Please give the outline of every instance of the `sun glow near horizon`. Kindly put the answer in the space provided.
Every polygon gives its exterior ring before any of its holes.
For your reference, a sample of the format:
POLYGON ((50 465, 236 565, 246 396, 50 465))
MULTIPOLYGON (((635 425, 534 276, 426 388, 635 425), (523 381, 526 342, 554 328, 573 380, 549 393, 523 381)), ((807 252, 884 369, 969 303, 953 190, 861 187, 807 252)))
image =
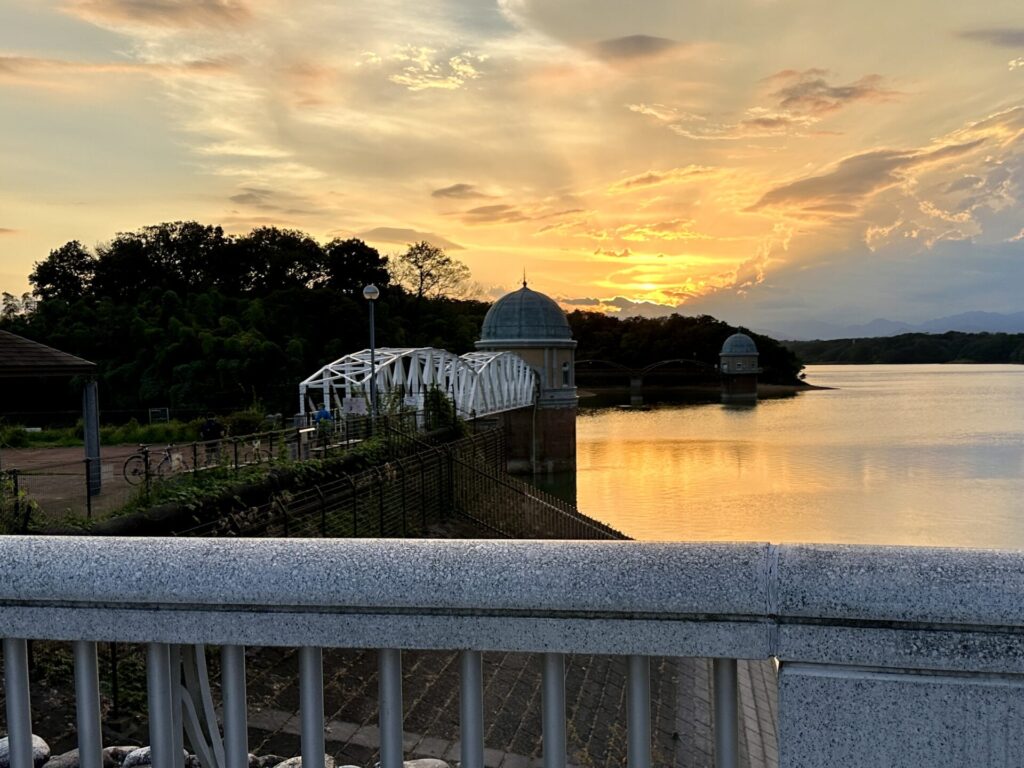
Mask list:
POLYGON ((319 238, 358 235, 388 254, 426 238, 468 263, 485 296, 514 288, 524 268, 535 285, 564 303, 618 313, 706 312, 761 327, 824 314, 862 320, 882 314, 910 319, 935 311, 1021 308, 1014 286, 1024 280, 1024 239, 1021 235, 1024 105, 1013 97, 1024 82, 1024 11, 1007 0, 971 7, 871 3, 839 8, 801 0, 784 3, 646 0, 640 3, 520 0, 286 4, 281 0, 139 3, 122 0, 15 0, 0 10, 0 89, 10 118, 2 124, 4 173, 0 179, 0 281, 6 291, 25 291, 31 265, 70 238, 93 245, 123 231, 162 221, 197 219, 239 233, 263 224, 299 228, 319 238))

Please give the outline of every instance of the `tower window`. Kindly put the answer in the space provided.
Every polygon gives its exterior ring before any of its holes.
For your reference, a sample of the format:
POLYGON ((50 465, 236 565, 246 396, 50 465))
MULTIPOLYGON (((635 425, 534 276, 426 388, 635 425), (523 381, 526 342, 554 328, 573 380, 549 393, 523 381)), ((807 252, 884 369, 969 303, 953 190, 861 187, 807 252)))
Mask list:
POLYGON ((570 367, 568 362, 563 362, 562 367, 562 384, 564 387, 568 387, 570 383, 570 367))

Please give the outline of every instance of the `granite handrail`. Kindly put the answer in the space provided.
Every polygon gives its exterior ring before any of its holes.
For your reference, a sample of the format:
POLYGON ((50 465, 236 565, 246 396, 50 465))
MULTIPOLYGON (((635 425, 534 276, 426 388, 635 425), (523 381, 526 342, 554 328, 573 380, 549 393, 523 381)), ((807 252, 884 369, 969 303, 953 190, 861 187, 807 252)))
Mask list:
POLYGON ((382 763, 388 768, 401 766, 401 649, 462 649, 463 765, 482 766, 480 652, 523 651, 544 654, 545 765, 564 765, 564 660, 568 652, 629 656, 629 764, 650 766, 649 656, 714 656, 716 761, 719 766, 737 766, 736 658, 780 660, 780 765, 896 765, 910 749, 930 766, 1020 765, 1024 752, 1016 713, 1024 711, 1024 553, 957 549, 744 543, 660 543, 625 541, 571 541, 120 538, 115 537, 0 537, 0 605, 12 766, 30 768, 31 750, 26 639, 74 640, 78 697, 80 734, 84 768, 101 766, 95 640, 146 642, 154 766, 176 766, 181 728, 174 722, 171 651, 176 645, 221 644, 225 684, 225 740, 230 768, 246 765, 243 645, 274 645, 299 647, 304 766, 324 768, 321 647, 380 648, 382 763))
MULTIPOLYGON (((983 631, 1024 650, 1024 553, 953 549, 745 543, 693 543, 461 540, 203 539, 199 538, 0 537, 0 623, 8 637, 362 647, 379 643, 383 632, 395 648, 458 648, 754 658, 807 656, 809 637, 837 630, 923 633, 983 631), (288 622, 262 622, 267 614, 290 614, 288 622)), ((953 668, 965 664, 961 647, 953 668)))

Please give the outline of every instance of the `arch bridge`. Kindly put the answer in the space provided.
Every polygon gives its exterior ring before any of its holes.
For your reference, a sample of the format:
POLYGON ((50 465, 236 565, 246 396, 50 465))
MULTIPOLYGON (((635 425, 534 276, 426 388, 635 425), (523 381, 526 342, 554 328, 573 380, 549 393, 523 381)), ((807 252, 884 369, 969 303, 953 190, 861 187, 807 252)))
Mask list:
POLYGON ((472 352, 459 356, 445 350, 432 348, 376 348, 372 366, 370 349, 353 353, 327 364, 299 384, 299 413, 314 413, 322 402, 334 411, 345 413, 369 413, 371 381, 376 381, 378 411, 386 412, 406 408, 418 411, 424 410, 428 393, 435 389, 445 394, 461 418, 476 418, 530 406, 536 401, 538 384, 536 373, 522 358, 511 352, 472 352))

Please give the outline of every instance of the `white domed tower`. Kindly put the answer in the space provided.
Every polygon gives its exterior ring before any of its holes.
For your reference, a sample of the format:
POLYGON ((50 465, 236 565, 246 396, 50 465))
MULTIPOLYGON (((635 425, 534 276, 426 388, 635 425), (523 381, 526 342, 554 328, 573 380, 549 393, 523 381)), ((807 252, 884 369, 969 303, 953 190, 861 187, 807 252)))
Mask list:
POLYGON ((758 351, 754 342, 747 334, 735 333, 726 339, 720 353, 720 369, 722 380, 722 402, 757 402, 757 378, 761 370, 758 365, 758 351))
POLYGON ((528 288, 525 279, 522 288, 506 295, 494 303, 485 316, 480 340, 475 343, 478 350, 515 352, 537 372, 539 387, 537 403, 535 409, 522 409, 504 414, 510 471, 558 471, 575 469, 577 396, 574 371, 574 356, 577 343, 573 338, 565 313, 551 298, 528 288))

